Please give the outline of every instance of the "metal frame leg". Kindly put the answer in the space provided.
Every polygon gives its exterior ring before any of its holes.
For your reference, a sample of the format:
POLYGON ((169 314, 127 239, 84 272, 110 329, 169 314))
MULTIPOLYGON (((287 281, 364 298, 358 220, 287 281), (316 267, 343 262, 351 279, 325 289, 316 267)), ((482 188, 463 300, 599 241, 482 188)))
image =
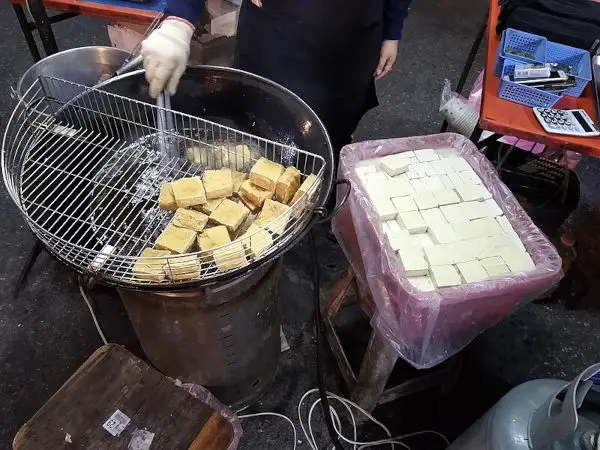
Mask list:
MULTIPOLYGON (((467 79, 472 67, 473 63, 478 51, 484 37, 487 26, 488 12, 486 11, 483 22, 473 43, 472 46, 462 70, 456 89, 457 93, 461 94, 467 79)), ((448 123, 445 119, 440 129, 440 134, 446 131, 448 127, 448 123)))
POLYGON ((41 56, 33 35, 30 25, 28 21, 25 13, 21 5, 13 4, 13 7, 24 36, 28 46, 31 54, 35 62, 41 60, 41 56))
POLYGON ((39 33, 46 55, 47 56, 58 52, 58 48, 51 25, 51 21, 41 0, 28 0, 28 4, 31 14, 39 33))
POLYGON ((22 270, 13 292, 13 296, 15 299, 18 295, 22 286, 24 285, 27 278, 37 259, 41 253, 45 249, 42 243, 39 239, 35 238, 34 245, 22 270))

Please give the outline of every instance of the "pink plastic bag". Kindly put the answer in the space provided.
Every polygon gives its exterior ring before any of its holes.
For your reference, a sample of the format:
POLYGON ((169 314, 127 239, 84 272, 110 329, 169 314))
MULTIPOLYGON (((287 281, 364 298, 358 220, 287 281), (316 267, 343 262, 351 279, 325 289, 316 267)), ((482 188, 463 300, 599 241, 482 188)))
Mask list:
POLYGON ((559 281, 562 276, 561 259, 553 246, 531 220, 510 191, 499 179, 493 167, 468 139, 461 135, 449 133, 429 136, 362 142, 342 148, 338 176, 352 181, 352 191, 347 203, 334 219, 332 228, 346 256, 359 278, 367 283, 377 307, 372 322, 387 338, 402 357, 417 368, 427 368, 437 365, 459 351, 486 329, 496 324, 517 306, 535 299, 559 281), (360 161, 411 150, 452 147, 467 160, 480 177, 515 229, 536 265, 533 271, 431 292, 419 292, 406 280, 400 260, 387 243, 382 227, 378 222, 365 190, 354 170, 355 165, 360 161))

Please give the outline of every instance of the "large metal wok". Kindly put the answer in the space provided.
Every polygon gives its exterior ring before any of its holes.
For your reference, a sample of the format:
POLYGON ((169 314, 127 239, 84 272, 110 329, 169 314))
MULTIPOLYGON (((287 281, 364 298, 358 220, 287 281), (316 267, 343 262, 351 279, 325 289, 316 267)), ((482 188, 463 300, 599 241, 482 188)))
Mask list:
MULTIPOLYGON (((98 90, 51 77, 39 76, 26 93, 11 117, 2 145, 2 169, 6 187, 34 233, 56 257, 76 270, 108 284, 124 287, 170 289, 226 280, 279 257, 299 240, 323 211, 323 207, 331 191, 333 153, 325 128, 313 111, 296 95, 271 81, 239 70, 217 67, 196 67, 188 69, 181 82, 178 95, 171 97, 173 129, 163 133, 157 128, 157 119, 160 111, 149 97, 143 71, 120 76, 98 90), (227 166, 237 170, 246 170, 261 156, 298 168, 304 175, 315 174, 319 181, 285 216, 277 219, 284 228, 274 238, 274 245, 263 255, 248 258, 246 264, 227 270, 218 269, 200 252, 196 253, 202 263, 199 272, 180 281, 159 282, 140 280, 133 276, 132 267, 142 249, 149 246, 170 219, 170 213, 158 210, 155 204, 161 183, 184 176, 199 175, 206 169, 227 166), (200 147, 203 156, 193 164, 183 157, 165 161, 158 150, 161 140, 179 148, 181 156, 191 147, 200 147), (235 144, 247 144, 251 153, 239 156, 235 144)), ((184 264, 184 256, 174 255, 168 259, 174 264, 184 264)), ((226 246, 220 249, 222 258, 234 253, 226 246)))

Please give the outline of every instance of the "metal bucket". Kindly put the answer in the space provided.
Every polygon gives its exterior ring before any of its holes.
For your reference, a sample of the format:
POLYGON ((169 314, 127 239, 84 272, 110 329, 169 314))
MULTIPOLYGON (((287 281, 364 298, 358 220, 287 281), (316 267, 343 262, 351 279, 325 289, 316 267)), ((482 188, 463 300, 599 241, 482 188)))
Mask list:
POLYGON ((22 76, 17 84, 16 91, 18 98, 22 99, 27 90, 34 84, 40 75, 48 76, 62 79, 90 87, 96 85, 102 76, 113 74, 125 61, 131 55, 127 51, 113 47, 95 46, 88 46, 66 50, 46 57, 29 68, 22 76))

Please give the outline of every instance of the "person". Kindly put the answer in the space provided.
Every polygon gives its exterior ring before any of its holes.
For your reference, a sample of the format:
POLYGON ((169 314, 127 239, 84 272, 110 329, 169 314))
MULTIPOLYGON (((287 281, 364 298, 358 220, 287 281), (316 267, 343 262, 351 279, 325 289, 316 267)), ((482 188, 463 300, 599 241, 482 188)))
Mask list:
MULTIPOLYGON (((398 44, 411 0, 244 0, 240 8, 234 62, 234 66, 275 81, 299 95, 319 116, 327 129, 336 155, 343 146, 351 142, 352 135, 363 115, 378 104, 374 81, 383 77, 390 72, 396 59, 398 44)), ((186 68, 194 26, 204 7, 204 0, 167 0, 166 19, 142 44, 141 49, 151 96, 155 97, 164 89, 175 95, 178 83, 186 68)))

